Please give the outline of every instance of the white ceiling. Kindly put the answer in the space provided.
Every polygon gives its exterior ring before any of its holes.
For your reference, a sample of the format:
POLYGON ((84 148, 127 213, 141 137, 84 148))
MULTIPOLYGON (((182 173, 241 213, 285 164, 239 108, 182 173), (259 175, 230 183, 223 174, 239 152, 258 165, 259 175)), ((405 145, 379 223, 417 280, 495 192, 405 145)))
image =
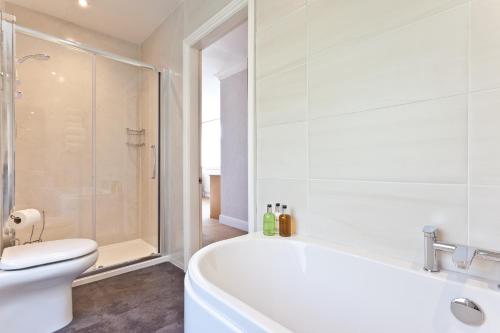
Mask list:
POLYGON ((88 0, 88 7, 83 8, 78 5, 78 0, 8 0, 8 2, 68 21, 86 28, 137 44, 141 44, 162 22, 176 7, 183 0, 88 0))
POLYGON ((219 73, 238 65, 247 60, 247 42, 248 24, 245 22, 231 31, 221 38, 206 48, 202 50, 202 61, 203 75, 216 75, 219 73))

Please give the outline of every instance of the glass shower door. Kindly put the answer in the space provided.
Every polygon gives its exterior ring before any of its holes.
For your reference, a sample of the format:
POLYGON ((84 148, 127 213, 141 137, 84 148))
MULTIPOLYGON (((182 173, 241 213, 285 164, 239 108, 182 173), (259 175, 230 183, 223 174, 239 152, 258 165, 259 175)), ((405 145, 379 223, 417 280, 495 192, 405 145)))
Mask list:
MULTIPOLYGON (((80 51, 17 33, 16 44, 16 87, 17 91, 15 100, 16 132, 15 137, 16 153, 15 157, 16 173, 15 209, 35 208, 45 213, 46 223, 43 233, 43 240, 52 240, 77 237, 94 238, 95 234, 92 218, 92 70, 92 56, 80 51)), ((16 234, 20 244, 39 238, 43 226, 38 226, 32 235, 31 228, 21 229, 16 234)))
POLYGON ((100 246, 100 255, 98 266, 107 267, 128 261, 138 260, 158 253, 158 186, 156 174, 157 155, 158 79, 153 71, 97 56, 95 65, 96 75, 96 132, 95 136, 96 208, 95 216, 96 222, 96 238, 100 246))
POLYGON ((45 241, 72 238, 94 238, 99 244, 99 259, 94 268, 107 268, 153 257, 159 256, 158 183, 158 120, 159 114, 158 73, 140 65, 134 65, 61 44, 21 33, 16 33, 17 72, 15 158, 16 182, 15 209, 35 208, 44 213, 46 224, 20 230, 15 233, 20 244, 41 239, 45 241))

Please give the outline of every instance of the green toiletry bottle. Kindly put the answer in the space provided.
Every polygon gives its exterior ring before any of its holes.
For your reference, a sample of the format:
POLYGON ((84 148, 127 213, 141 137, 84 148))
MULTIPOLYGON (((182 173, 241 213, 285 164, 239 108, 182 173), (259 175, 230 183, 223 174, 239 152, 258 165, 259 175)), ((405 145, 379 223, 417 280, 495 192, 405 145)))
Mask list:
POLYGON ((264 235, 269 236, 274 236, 275 234, 275 216, 272 211, 272 205, 268 203, 267 207, 267 211, 264 215, 263 220, 263 231, 264 235))

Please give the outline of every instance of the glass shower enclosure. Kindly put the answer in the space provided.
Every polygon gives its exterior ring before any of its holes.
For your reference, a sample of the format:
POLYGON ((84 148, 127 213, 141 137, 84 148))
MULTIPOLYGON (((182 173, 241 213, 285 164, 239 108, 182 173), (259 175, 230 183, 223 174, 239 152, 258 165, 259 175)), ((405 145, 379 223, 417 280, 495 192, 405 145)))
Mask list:
MULTIPOLYGON (((36 208, 43 213, 44 222, 36 227, 16 230, 15 244, 71 238, 90 238, 98 241, 100 257, 93 270, 107 269, 159 256, 161 246, 159 211, 159 123, 161 74, 154 66, 12 24, 13 80, 12 102, 15 118, 12 138, 16 153, 12 157, 15 173, 15 195, 12 209, 36 208)), ((2 197, 4 211, 9 208, 2 197)), ((3 186, 8 181, 3 177, 3 186)), ((9 96, 4 89, 3 96, 9 96)))

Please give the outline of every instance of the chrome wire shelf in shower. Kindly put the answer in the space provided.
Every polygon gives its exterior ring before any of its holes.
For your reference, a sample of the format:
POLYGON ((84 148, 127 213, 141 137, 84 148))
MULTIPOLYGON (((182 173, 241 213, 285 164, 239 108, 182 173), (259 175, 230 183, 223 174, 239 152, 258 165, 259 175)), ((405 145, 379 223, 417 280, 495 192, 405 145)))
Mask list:
POLYGON ((140 129, 126 128, 127 140, 126 144, 129 146, 134 147, 141 147, 145 146, 145 129, 140 129))

